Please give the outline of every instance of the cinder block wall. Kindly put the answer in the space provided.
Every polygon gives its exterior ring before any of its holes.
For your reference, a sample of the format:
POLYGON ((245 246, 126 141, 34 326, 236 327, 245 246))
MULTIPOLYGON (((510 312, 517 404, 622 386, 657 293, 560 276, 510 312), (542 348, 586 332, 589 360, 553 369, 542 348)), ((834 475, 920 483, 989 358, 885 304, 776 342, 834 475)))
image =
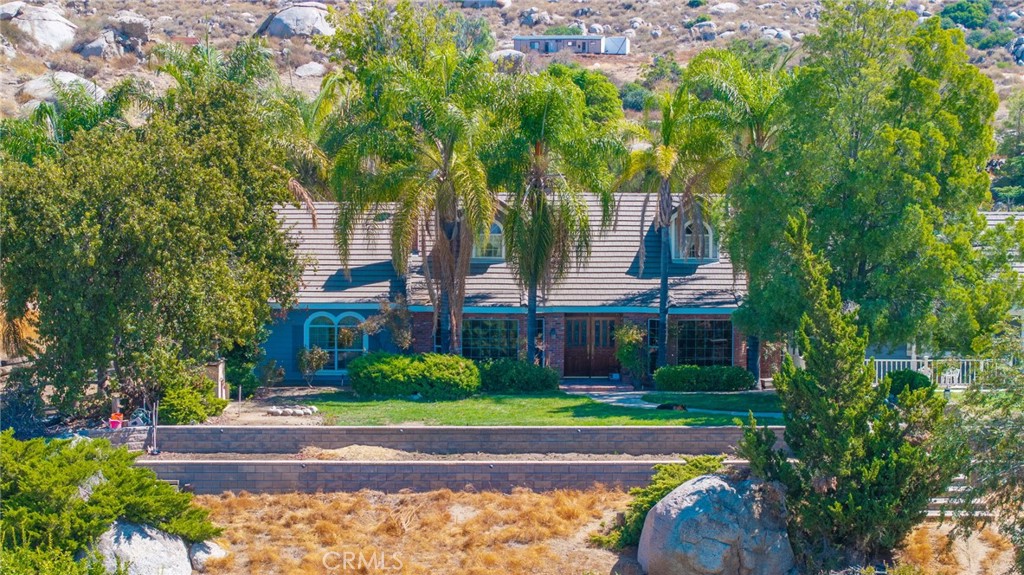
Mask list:
POLYGON ((585 489, 599 484, 624 488, 648 484, 655 464, 670 462, 636 461, 536 462, 495 461, 491 462, 440 462, 436 461, 392 462, 262 461, 139 461, 138 465, 152 469, 161 479, 178 481, 179 485, 200 494, 213 494, 243 490, 258 493, 357 491, 363 488, 393 493, 402 490, 425 491, 441 489, 463 490, 467 489, 509 491, 516 487, 527 487, 537 491, 572 488, 585 489))
MULTIPOLYGON (((732 454, 743 432, 739 427, 632 426, 572 427, 452 427, 448 426, 408 427, 284 426, 162 426, 157 431, 157 447, 163 451, 193 453, 296 453, 306 446, 334 449, 354 445, 379 446, 406 451, 432 453, 583 453, 640 455, 645 454, 732 454)), ((781 439, 782 429, 776 427, 776 433, 781 439)))

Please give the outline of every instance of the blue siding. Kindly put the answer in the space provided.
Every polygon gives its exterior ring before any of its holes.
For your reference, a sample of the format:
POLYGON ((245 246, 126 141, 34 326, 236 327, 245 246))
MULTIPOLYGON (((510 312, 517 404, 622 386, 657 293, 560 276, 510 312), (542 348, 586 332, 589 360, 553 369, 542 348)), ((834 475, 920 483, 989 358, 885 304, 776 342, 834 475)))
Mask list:
MULTIPOLYGON (((364 309, 352 309, 341 306, 331 309, 325 309, 321 306, 314 310, 298 308, 289 311, 285 317, 276 319, 269 325, 270 334, 263 346, 266 355, 265 360, 275 359, 277 366, 284 368, 285 384, 304 384, 302 376, 297 367, 297 355, 304 345, 304 326, 306 321, 312 314, 325 311, 334 315, 349 312, 357 313, 365 318, 376 314, 364 309)), ((390 339, 386 332, 368 337, 368 351, 376 351, 391 348, 390 339)), ((314 380, 315 384, 330 385, 341 385, 342 377, 338 375, 318 375, 314 380)))

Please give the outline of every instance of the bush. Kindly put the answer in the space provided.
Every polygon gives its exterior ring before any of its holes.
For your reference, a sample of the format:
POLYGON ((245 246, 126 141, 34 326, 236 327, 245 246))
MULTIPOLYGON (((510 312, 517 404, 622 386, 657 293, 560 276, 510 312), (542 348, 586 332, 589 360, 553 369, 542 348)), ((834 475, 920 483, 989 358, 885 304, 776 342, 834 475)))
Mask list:
POLYGON ((592 540, 602 547, 616 549, 638 544, 644 521, 650 509, 677 487, 688 481, 701 476, 721 472, 724 457, 703 455, 680 464, 660 464, 654 466, 655 472, 649 485, 645 487, 631 489, 630 494, 634 497, 624 514, 623 523, 613 528, 609 534, 596 536, 592 540))
POLYGON ((552 369, 527 362, 509 359, 501 359, 482 362, 479 366, 482 391, 493 393, 525 393, 558 390, 560 379, 558 373, 552 369))
POLYGON ((703 6, 706 4, 706 0, 688 0, 687 5, 688 7, 693 8, 698 8, 703 6))
POLYGON ((623 85, 619 92, 625 109, 637 111, 642 111, 644 108, 648 99, 652 96, 652 92, 639 83, 635 82, 630 82, 623 85))
POLYGON ((914 391, 931 387, 932 383, 928 376, 913 370, 906 369, 890 372, 887 377, 890 379, 890 394, 897 397, 906 389, 914 391))
POLYGON ((709 15, 703 14, 692 19, 684 21, 683 25, 686 29, 690 29, 697 24, 705 22, 712 21, 709 15))
POLYGON ((48 442, 41 438, 20 442, 8 431, 0 434, 0 490, 4 495, 0 503, 0 542, 4 550, 19 547, 55 549, 72 555, 86 548, 116 520, 151 525, 192 542, 201 541, 217 536, 221 532, 209 522, 207 510, 192 505, 192 496, 158 480, 151 470, 133 465, 136 455, 123 448, 113 448, 107 440, 53 440, 48 442), (83 491, 89 484, 92 492, 83 495, 83 491))
POLYGON ((713 366, 703 367, 688 365, 660 367, 654 374, 656 390, 663 391, 704 392, 711 391, 742 391, 754 388, 756 381, 753 374, 740 367, 734 366, 713 366))
POLYGON ((584 32, 581 27, 574 25, 559 25, 550 27, 545 30, 544 35, 550 35, 567 36, 580 35, 584 32))
POLYGON ((648 344, 648 334, 646 329, 634 323, 627 321, 614 329, 614 340, 617 344, 615 355, 622 369, 634 384, 646 385, 650 377, 651 348, 648 344))
POLYGON ((989 50, 1007 45, 1014 40, 1015 36, 1014 32, 1007 28, 1003 28, 985 36, 973 46, 980 50, 989 50))
POLYGON ((987 23, 992 11, 992 4, 987 0, 961 0, 955 3, 945 6, 940 13, 943 19, 947 18, 956 24, 961 25, 969 29, 981 28, 987 23))
POLYGON ((353 389, 362 396, 403 397, 419 394, 425 399, 434 400, 464 399, 480 389, 480 371, 473 361, 457 356, 431 353, 411 355, 400 355, 378 352, 357 358, 350 362, 348 367, 350 379, 353 389))
POLYGON ((125 566, 112 573, 108 573, 104 567, 100 557, 93 556, 77 562, 72 554, 60 549, 28 547, 19 546, 3 549, 3 575, 127 575, 128 571, 125 566))

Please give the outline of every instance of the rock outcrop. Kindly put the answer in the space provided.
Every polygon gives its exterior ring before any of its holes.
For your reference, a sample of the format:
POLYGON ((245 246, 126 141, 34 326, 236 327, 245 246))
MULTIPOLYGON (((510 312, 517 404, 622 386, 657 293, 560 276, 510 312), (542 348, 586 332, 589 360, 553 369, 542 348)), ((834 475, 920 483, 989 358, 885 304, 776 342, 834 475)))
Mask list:
POLYGON ((179 537, 168 534, 151 526, 117 522, 112 527, 102 534, 96 543, 95 548, 102 558, 103 564, 109 572, 114 572, 119 560, 123 564, 128 563, 128 575, 192 575, 192 565, 185 542, 179 537))
POLYGON ((192 568, 199 573, 206 573, 208 566, 208 562, 212 559, 221 559, 227 557, 228 553, 219 545, 212 541, 206 541, 191 545, 188 553, 192 568))
POLYGON ((328 10, 325 4, 318 2, 299 2, 286 7, 268 17, 257 30, 257 34, 281 38, 289 38, 296 36, 331 35, 334 31, 334 27, 329 24, 327 20, 328 10))
POLYGON ((87 79, 70 72, 59 71, 47 73, 23 84, 18 90, 17 95, 21 101, 51 102, 56 101, 56 87, 78 85, 84 87, 87 93, 98 101, 105 97, 105 91, 93 82, 87 79))
POLYGON ((24 2, 12 2, 0 5, 0 21, 7 21, 30 39, 34 43, 43 48, 51 50, 60 50, 70 47, 74 42, 77 26, 65 18, 57 7, 47 6, 42 7, 30 5, 24 2))
POLYGON ((794 557, 787 534, 784 498, 781 490, 774 485, 752 480, 736 482, 714 474, 696 478, 678 487, 651 509, 644 523, 638 551, 638 560, 648 575, 786 575, 795 574, 794 557))

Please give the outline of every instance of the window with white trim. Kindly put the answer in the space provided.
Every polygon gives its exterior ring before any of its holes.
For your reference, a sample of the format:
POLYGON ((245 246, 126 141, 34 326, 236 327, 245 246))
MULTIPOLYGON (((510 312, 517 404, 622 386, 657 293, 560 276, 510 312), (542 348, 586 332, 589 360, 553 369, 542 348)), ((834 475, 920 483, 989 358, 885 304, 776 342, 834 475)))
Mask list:
POLYGON ((366 353, 368 349, 368 336, 359 329, 360 324, 366 319, 362 316, 352 312, 346 312, 336 316, 325 312, 318 312, 306 320, 304 348, 318 347, 328 353, 328 361, 319 374, 345 373, 349 361, 366 353))
POLYGON ((691 220, 679 225, 678 221, 674 220, 675 225, 671 225, 672 239, 672 255, 674 260, 686 262, 706 262, 715 261, 719 258, 718 247, 713 229, 707 222, 698 222, 691 220))
POLYGON ((489 234, 480 234, 475 239, 473 247, 473 258, 483 260, 504 260, 505 256, 505 248, 503 238, 503 228, 499 223, 495 222, 491 224, 489 234))

